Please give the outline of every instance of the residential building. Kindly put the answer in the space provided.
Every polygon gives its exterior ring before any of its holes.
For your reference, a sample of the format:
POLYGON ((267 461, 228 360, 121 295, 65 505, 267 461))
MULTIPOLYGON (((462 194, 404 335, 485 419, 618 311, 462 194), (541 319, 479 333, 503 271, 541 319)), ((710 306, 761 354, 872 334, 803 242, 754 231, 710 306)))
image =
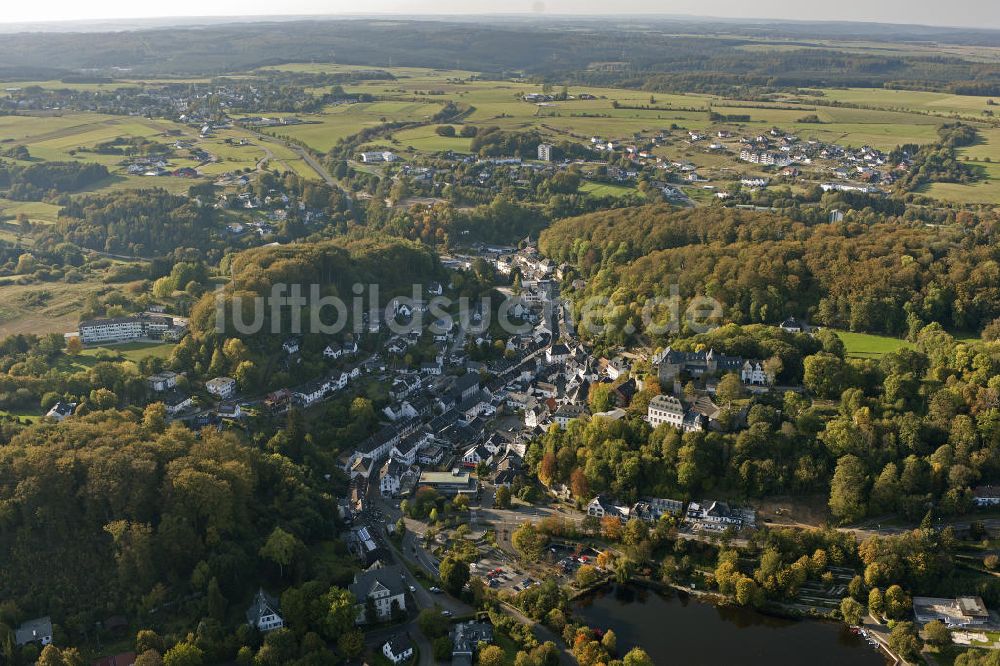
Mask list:
POLYGON ((471 666, 478 647, 480 643, 489 644, 493 642, 493 629, 491 624, 484 622, 470 621, 456 624, 450 632, 453 646, 451 666, 471 666))
POLYGON ((78 403, 69 403, 61 401, 56 402, 46 414, 46 417, 53 419, 56 421, 60 421, 72 415, 78 403))
POLYGON ((158 392, 166 391, 176 387, 178 374, 172 371, 166 370, 153 375, 147 378, 147 383, 151 390, 158 392))
POLYGON ((380 487, 380 491, 383 497, 393 497, 399 495, 404 478, 411 472, 409 466, 404 463, 391 457, 382 467, 379 473, 380 487))
POLYGON ((1000 505, 1000 486, 985 485, 976 487, 973 491, 973 502, 978 507, 990 507, 1000 505))
POLYGON ((18 627, 15 631, 15 646, 22 646, 31 643, 37 643, 41 646, 49 645, 52 641, 53 630, 50 617, 47 616, 27 621, 18 627))
POLYGON ((610 516, 616 517, 624 521, 628 519, 631 509, 629 506, 623 505, 603 495, 598 495, 588 504, 586 509, 587 515, 599 518, 610 516))
POLYGON ((553 421, 557 423, 561 429, 567 428, 570 422, 587 414, 588 411, 585 405, 567 404, 560 405, 552 416, 553 421))
POLYGON ((794 317, 789 317, 779 324, 779 327, 786 332, 791 333, 802 333, 805 329, 805 325, 794 317))
POLYGON ((378 568, 372 568, 355 575, 354 582, 349 586, 349 590, 358 602, 356 624, 362 624, 387 620, 392 617, 393 609, 398 608, 400 612, 406 610, 405 590, 402 571, 398 565, 391 565, 378 568), (367 617, 366 610, 370 601, 376 617, 367 617))
POLYGON ((255 596, 246 614, 248 624, 262 632, 267 632, 284 627, 283 619, 279 613, 279 607, 277 599, 268 594, 261 588, 255 596))
POLYGON ((719 527, 730 526, 737 528, 754 526, 756 522, 755 512, 751 509, 740 509, 731 507, 726 502, 711 500, 703 500, 699 502, 693 502, 689 503, 685 517, 687 521, 691 522, 711 525, 719 527))
POLYGON ((231 398, 236 392, 236 380, 228 377, 217 377, 207 381, 205 385, 206 389, 209 393, 218 397, 224 400, 231 398))
POLYGON ((167 413, 172 416, 177 414, 186 409, 193 407, 194 403, 192 397, 176 389, 165 393, 159 400, 165 405, 167 413))
POLYGON ((111 318, 95 319, 81 321, 78 327, 78 333, 83 344, 123 342, 145 338, 164 338, 177 327, 173 318, 168 316, 140 314, 140 315, 111 318))
POLYGON ((661 394, 653 397, 650 401, 647 410, 647 421, 654 427, 665 423, 673 426, 677 428, 682 428, 685 415, 685 410, 683 405, 679 399, 671 395, 665 395, 661 394))
POLYGON ((553 156, 554 146, 547 143, 539 143, 537 150, 537 155, 539 160, 548 162, 553 160, 553 156))
POLYGON ((394 636, 383 645, 382 653, 385 657, 395 664, 399 664, 411 658, 414 653, 414 648, 411 640, 407 634, 399 634, 394 636))
POLYGON ((653 365, 657 366, 661 385, 668 386, 683 372, 693 377, 700 377, 704 375, 714 375, 718 373, 739 372, 742 368, 744 359, 715 353, 713 349, 706 352, 688 352, 676 351, 669 347, 652 359, 653 365))
POLYGON ((759 361, 754 361, 746 360, 741 369, 740 376, 743 383, 758 386, 769 386, 773 381, 773 377, 764 369, 763 364, 759 361))

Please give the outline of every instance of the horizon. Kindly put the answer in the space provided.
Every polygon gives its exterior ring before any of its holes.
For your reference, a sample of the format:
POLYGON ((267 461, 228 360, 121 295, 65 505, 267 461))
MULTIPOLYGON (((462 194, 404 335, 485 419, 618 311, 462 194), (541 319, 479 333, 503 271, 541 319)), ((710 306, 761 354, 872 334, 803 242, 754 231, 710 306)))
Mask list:
MULTIPOLYGON (((974 0, 959 0, 951 5, 947 20, 933 20, 937 9, 929 5, 922 7, 908 7, 903 21, 901 14, 884 8, 875 13, 831 16, 803 11, 792 17, 769 11, 776 3, 766 3, 756 15, 741 15, 743 5, 735 11, 713 13, 712 9, 731 4, 730 0, 706 4, 683 1, 672 3, 679 6, 700 4, 699 12, 667 11, 641 9, 649 0, 626 0, 624 10, 611 14, 597 8, 598 0, 575 3, 574 10, 559 10, 567 0, 548 0, 558 9, 549 11, 545 2, 536 0, 527 8, 513 8, 507 11, 477 9, 479 0, 474 0, 467 10, 447 10, 452 0, 437 0, 433 9, 403 8, 407 0, 375 0, 374 8, 364 12, 348 11, 309 11, 318 0, 292 0, 282 13, 272 13, 270 5, 257 1, 239 3, 234 0, 214 0, 204 12, 190 0, 181 0, 173 5, 179 8, 178 12, 161 14, 145 12, 131 4, 115 0, 97 6, 80 7, 65 0, 42 0, 42 7, 54 7, 46 10, 35 9, 39 4, 6 11, 0 18, 0 30, 5 32, 94 31, 125 23, 119 29, 127 30, 148 27, 189 27, 202 24, 249 23, 276 21, 396 18, 411 20, 464 20, 493 18, 510 19, 558 20, 614 18, 618 20, 637 19, 690 22, 756 23, 772 21, 782 24, 832 24, 887 25, 944 30, 1000 31, 1000 7, 990 8, 986 17, 978 6, 965 13, 961 8, 975 4, 974 0), (225 11, 238 5, 244 8, 238 13, 225 11), (123 8, 120 13, 113 9, 106 9, 109 5, 123 8), (970 15, 968 23, 959 18, 966 13, 970 15), (65 7, 65 13, 59 13, 58 7, 65 7)), ((859 0, 848 0, 848 5, 860 5, 859 0)))

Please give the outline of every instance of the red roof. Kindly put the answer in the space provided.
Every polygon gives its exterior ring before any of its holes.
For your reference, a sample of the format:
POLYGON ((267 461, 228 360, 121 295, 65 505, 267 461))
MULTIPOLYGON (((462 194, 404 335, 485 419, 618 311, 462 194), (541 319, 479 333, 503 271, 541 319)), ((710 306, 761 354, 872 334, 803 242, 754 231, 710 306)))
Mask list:
POLYGON ((133 652, 127 652, 112 656, 103 657, 92 662, 92 666, 133 666, 136 660, 137 655, 133 652))

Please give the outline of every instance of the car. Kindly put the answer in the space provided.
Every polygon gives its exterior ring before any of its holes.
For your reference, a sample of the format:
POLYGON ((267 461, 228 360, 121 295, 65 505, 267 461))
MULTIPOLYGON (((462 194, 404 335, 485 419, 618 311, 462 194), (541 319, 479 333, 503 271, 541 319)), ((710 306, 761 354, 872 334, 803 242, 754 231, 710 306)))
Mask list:
POLYGON ((443 609, 442 614, 444 617, 450 617, 453 615, 452 611, 448 610, 444 610, 443 609))
POLYGON ((416 587, 410 584, 409 589, 411 593, 415 593, 416 591, 416 587))
POLYGON ((441 589, 435 586, 433 586, 429 588, 429 592, 436 594, 441 593, 441 589))

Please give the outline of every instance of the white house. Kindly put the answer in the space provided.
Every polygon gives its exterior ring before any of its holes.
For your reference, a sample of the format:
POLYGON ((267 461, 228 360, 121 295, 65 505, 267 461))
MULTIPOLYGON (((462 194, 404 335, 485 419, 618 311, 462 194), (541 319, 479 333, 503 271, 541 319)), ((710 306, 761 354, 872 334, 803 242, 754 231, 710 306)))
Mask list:
POLYGON ((372 621, 383 621, 392 617, 393 608, 398 608, 400 612, 406 610, 405 591, 402 572, 398 565, 391 565, 380 568, 372 569, 356 574, 353 583, 349 586, 349 590, 358 602, 356 624, 362 624, 372 621), (370 599, 376 615, 372 618, 366 617, 366 608, 370 599))
POLYGON ((174 372, 167 370, 153 375, 147 378, 147 383, 152 390, 158 392, 167 391, 176 387, 178 374, 174 372))
POLYGON ((69 403, 58 400, 46 414, 46 417, 50 418, 56 421, 60 421, 72 415, 78 403, 69 403))
POLYGON ((236 381, 228 377, 217 377, 207 381, 205 386, 207 391, 211 394, 216 396, 224 400, 234 396, 236 389, 236 381))
POLYGON ((326 346, 323 353, 326 358, 336 359, 340 357, 343 353, 343 348, 341 344, 337 342, 333 342, 326 346))
POLYGON ((773 378, 765 371, 762 363, 758 361, 754 361, 746 360, 741 370, 741 379, 743 383, 752 385, 767 386, 771 384, 773 378))
POLYGON ((277 600, 262 590, 260 588, 246 614, 248 624, 262 632, 267 632, 284 627, 283 619, 279 613, 279 608, 277 600))
POLYGON ((684 418, 684 407, 678 398, 668 395, 657 395, 651 399, 647 409, 647 421, 654 427, 666 423, 678 428, 682 426, 684 418))
POLYGON ((298 353, 300 349, 300 342, 298 338, 290 338, 285 340, 283 344, 283 348, 286 353, 290 355, 293 354, 298 353))
POLYGON ((384 644, 382 651, 385 657, 395 664, 399 664, 409 659, 413 656, 414 650, 412 642, 408 636, 404 634, 400 634, 393 637, 384 644))

